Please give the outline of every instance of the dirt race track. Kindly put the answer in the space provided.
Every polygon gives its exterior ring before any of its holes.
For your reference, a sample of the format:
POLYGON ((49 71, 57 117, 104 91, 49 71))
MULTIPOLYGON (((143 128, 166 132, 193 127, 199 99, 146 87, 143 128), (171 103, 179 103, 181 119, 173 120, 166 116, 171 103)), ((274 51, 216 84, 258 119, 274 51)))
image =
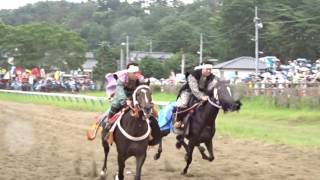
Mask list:
MULTIPOLYGON (((66 110, 52 107, 29 104, 22 104, 0 101, 0 180, 43 180, 57 180, 101 179, 94 172, 99 173, 102 165, 103 152, 99 136, 95 141, 87 141, 84 133, 92 122, 97 113, 66 110)), ((254 180, 261 179, 295 179, 320 180, 320 150, 298 149, 283 145, 276 145, 254 141, 248 141, 219 136, 219 133, 215 138, 214 146, 216 159, 213 163, 202 160, 197 149, 194 153, 194 158, 187 177, 179 175, 185 164, 183 151, 175 148, 174 136, 167 137, 164 141, 164 151, 159 161, 152 160, 157 148, 151 147, 148 151, 148 156, 143 168, 142 179, 147 180, 173 180, 178 179, 197 180, 204 180, 215 179, 219 180, 232 179, 254 180)), ((115 146, 112 146, 108 164, 108 179, 112 179, 117 170, 116 153, 115 146)), ((126 179, 133 179, 135 168, 135 159, 129 159, 126 164, 126 179)))

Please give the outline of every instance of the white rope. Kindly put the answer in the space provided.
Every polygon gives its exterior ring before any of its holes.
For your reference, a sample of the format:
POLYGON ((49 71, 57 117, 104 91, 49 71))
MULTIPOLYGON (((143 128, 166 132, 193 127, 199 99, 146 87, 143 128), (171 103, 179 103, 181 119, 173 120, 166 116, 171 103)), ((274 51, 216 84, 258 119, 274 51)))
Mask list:
POLYGON ((151 128, 149 124, 149 119, 146 120, 147 126, 148 128, 146 133, 143 135, 139 137, 136 137, 132 136, 125 131, 122 127, 120 121, 120 120, 116 122, 119 129, 122 134, 128 139, 132 141, 141 141, 146 139, 146 137, 147 139, 151 131, 151 128))
POLYGON ((129 134, 122 128, 121 123, 122 115, 123 117, 124 113, 122 113, 113 125, 110 130, 110 133, 113 133, 116 127, 118 127, 121 133, 128 139, 132 141, 141 141, 146 139, 150 135, 151 129, 149 122, 150 122, 149 118, 146 119, 147 127, 148 127, 147 132, 143 135, 139 137, 136 137, 132 136, 129 134))

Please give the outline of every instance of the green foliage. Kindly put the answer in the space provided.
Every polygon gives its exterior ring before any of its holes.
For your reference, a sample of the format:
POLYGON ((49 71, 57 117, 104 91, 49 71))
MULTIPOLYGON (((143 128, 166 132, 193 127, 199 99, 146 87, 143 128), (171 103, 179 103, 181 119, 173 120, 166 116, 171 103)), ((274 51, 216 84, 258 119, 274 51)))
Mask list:
POLYGON ((254 7, 258 5, 258 12, 264 26, 260 31, 260 50, 267 55, 275 55, 285 60, 301 57, 315 59, 320 56, 318 45, 320 41, 320 25, 319 20, 320 4, 319 0, 271 0, 267 1, 261 0, 198 0, 191 4, 183 4, 180 0, 175 0, 173 6, 169 6, 168 0, 162 0, 156 1, 146 10, 141 0, 131 4, 126 1, 122 2, 118 0, 100 0, 81 3, 70 3, 65 1, 53 2, 40 2, 11 11, 5 10, 0 11, 0 18, 5 24, 18 25, 39 22, 62 25, 69 29, 80 32, 82 38, 86 39, 88 49, 93 51, 99 48, 98 44, 102 41, 108 41, 115 48, 125 41, 125 35, 130 35, 130 50, 146 51, 148 47, 147 43, 152 39, 153 43, 153 51, 161 51, 179 53, 182 48, 184 52, 196 55, 199 50, 199 39, 200 33, 204 33, 204 57, 218 58, 222 62, 240 56, 254 56, 254 25, 253 21, 254 13, 254 7))
POLYGON ((158 59, 148 58, 148 57, 143 59, 139 62, 139 66, 145 77, 154 77, 159 79, 167 76, 169 72, 165 68, 162 62, 161 63, 158 59))
POLYGON ((107 42, 103 42, 105 43, 102 43, 96 54, 97 60, 98 62, 94 69, 93 74, 94 79, 103 81, 105 78, 106 73, 108 73, 115 72, 117 69, 117 60, 118 56, 115 48, 110 46, 107 42))
POLYGON ((304 57, 312 59, 315 59, 319 57, 320 53, 317 45, 320 41, 319 33, 320 28, 318 12, 320 11, 320 2, 316 0, 290 1, 285 1, 283 0, 279 2, 270 2, 266 5, 269 10, 262 14, 268 21, 265 25, 265 30, 262 31, 262 42, 264 50, 268 53, 272 53, 277 55, 282 58, 289 59, 300 57, 304 57), (273 14, 273 16, 267 15, 271 13, 273 14))
POLYGON ((254 56, 254 42, 251 40, 254 36, 254 26, 252 21, 254 16, 254 2, 251 0, 244 0, 240 1, 232 0, 226 0, 221 8, 221 12, 213 20, 216 27, 218 27, 219 32, 216 38, 212 38, 217 42, 215 45, 217 50, 217 54, 219 58, 226 58, 228 59, 240 56, 254 56))
POLYGON ((49 67, 56 67, 61 69, 65 69, 66 64, 68 68, 73 69, 79 68, 83 64, 85 51, 84 42, 76 32, 68 31, 61 27, 42 23, 33 24, 23 25, 14 27, 2 25, 1 32, 8 32, 3 35, 0 41, 1 53, 6 55, 15 57, 15 61, 16 65, 29 68, 34 66, 49 67))
POLYGON ((167 18, 169 19, 164 19, 159 22, 162 26, 159 32, 155 35, 157 39, 161 40, 160 42, 155 45, 157 49, 160 49, 164 51, 177 53, 182 49, 183 49, 188 52, 196 52, 198 49, 198 43, 193 43, 198 41, 199 37, 199 35, 197 35, 197 29, 186 21, 180 20, 171 19, 167 18))
MULTIPOLYGON (((176 73, 180 73, 181 71, 181 62, 182 56, 181 51, 180 53, 176 53, 175 55, 165 62, 165 68, 170 71, 172 71, 176 73)), ((193 70, 193 68, 199 64, 198 61, 198 57, 192 54, 188 53, 189 54, 185 54, 185 72, 192 70, 193 70)))

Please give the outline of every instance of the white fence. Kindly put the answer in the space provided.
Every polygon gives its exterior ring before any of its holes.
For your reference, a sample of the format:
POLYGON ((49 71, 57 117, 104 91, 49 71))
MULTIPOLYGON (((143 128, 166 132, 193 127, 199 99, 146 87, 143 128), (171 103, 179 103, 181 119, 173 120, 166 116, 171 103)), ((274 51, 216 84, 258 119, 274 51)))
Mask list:
MULTIPOLYGON (((5 93, 18 94, 28 96, 32 96, 49 99, 55 99, 59 101, 71 102, 75 102, 76 103, 82 101, 86 103, 87 104, 91 103, 93 105, 99 105, 103 106, 109 103, 109 101, 107 98, 103 97, 98 97, 83 95, 70 94, 58 93, 53 93, 35 92, 25 91, 5 90, 0 90, 0 93, 5 93)), ((162 107, 168 104, 168 102, 159 101, 153 102, 160 107, 162 107)))

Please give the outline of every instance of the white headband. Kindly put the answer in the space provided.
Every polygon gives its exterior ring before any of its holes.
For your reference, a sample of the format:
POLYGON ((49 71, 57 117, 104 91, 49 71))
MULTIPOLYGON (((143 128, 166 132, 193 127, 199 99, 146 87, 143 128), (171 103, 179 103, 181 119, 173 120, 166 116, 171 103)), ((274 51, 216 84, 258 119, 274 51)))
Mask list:
POLYGON ((211 64, 203 64, 202 66, 201 64, 201 69, 212 69, 213 67, 213 65, 211 64))
POLYGON ((139 72, 139 67, 138 66, 130 65, 128 69, 127 68, 127 72, 131 73, 138 72, 139 72))

